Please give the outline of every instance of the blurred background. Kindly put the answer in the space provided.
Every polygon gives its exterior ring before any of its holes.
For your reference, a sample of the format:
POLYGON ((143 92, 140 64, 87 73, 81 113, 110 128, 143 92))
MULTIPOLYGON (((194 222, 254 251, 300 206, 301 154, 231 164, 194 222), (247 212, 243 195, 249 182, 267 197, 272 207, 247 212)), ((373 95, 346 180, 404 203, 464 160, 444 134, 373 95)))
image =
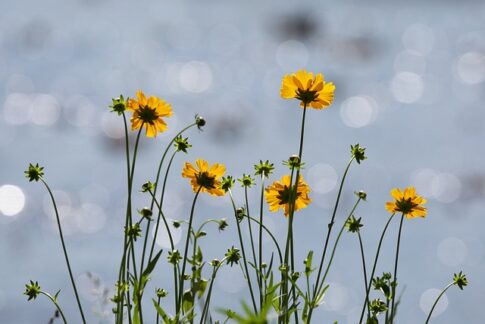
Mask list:
MULTIPOLYGON (((280 163, 298 150, 301 111, 295 102, 279 98, 282 75, 301 69, 324 73, 326 80, 336 83, 335 102, 327 111, 308 110, 303 175, 311 186, 313 203, 294 218, 299 267, 310 248, 320 255, 337 188, 350 154, 351 143, 367 147, 368 160, 351 168, 345 188, 335 234, 355 201, 354 190, 365 190, 369 197, 355 212, 364 222, 362 232, 369 265, 375 253, 378 237, 389 215, 384 208, 391 188, 414 185, 420 194, 429 199, 426 219, 405 220, 398 278, 405 288, 398 314, 400 324, 422 323, 440 289, 451 281, 453 273, 463 270, 471 283, 463 292, 453 287, 435 310, 434 323, 484 323, 485 279, 484 273, 485 149, 485 4, 481 1, 276 1, 216 1, 10 0, 0 2, 0 300, 0 323, 47 323, 55 310, 45 297, 29 303, 22 293, 28 280, 38 280, 41 286, 54 294, 61 287, 60 302, 72 323, 79 320, 48 195, 40 183, 28 183, 23 174, 30 161, 45 166, 46 177, 58 200, 71 261, 90 323, 111 323, 111 298, 119 264, 126 193, 122 119, 107 110, 113 96, 134 96, 138 88, 171 102, 175 115, 168 120, 170 130, 154 139, 142 139, 134 188, 153 178, 163 149, 176 132, 191 122, 197 112, 208 120, 203 132, 193 129, 186 133, 193 147, 186 156, 178 155, 170 175, 165 214, 172 219, 187 219, 194 192, 180 175, 183 163, 200 157, 227 165, 227 172, 237 177, 253 171, 253 165, 261 159, 274 161, 276 169, 271 182, 288 171, 280 163)), ((358 241, 354 235, 344 234, 328 280, 331 285, 324 304, 315 312, 315 323, 357 323, 364 296, 358 241)), ((223 233, 212 227, 204 241, 206 259, 220 258, 231 245, 238 245, 229 199, 202 196, 197 205, 196 220, 227 217, 231 225, 223 233)), ((214 306, 238 309, 248 295, 238 267, 223 269, 217 279, 214 306)), ((398 221, 393 221, 377 272, 391 271, 398 221)), ((146 294, 151 299, 154 287, 172 288, 165 259, 146 294)), ((285 235, 286 219, 280 214, 265 213, 266 223, 280 239, 285 235)), ((257 214, 259 187, 250 190, 251 209, 257 214)), ((138 192, 133 199, 136 209, 148 204, 147 197, 138 192)), ((156 238, 160 246, 167 248, 167 239, 163 232, 156 238)), ((243 190, 235 188, 237 204, 243 204, 243 190)), ((183 230, 175 233, 176 241, 185 235, 183 230)), ((273 245, 266 241, 267 258, 273 245)))

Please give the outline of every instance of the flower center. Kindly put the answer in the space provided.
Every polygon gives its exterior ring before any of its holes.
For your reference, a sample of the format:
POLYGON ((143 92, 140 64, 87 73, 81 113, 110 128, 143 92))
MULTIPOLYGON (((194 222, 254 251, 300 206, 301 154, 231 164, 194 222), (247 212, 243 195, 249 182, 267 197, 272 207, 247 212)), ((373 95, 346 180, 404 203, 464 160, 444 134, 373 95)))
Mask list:
POLYGON ((214 183, 215 177, 209 175, 208 172, 202 172, 196 175, 197 185, 198 183, 198 185, 207 189, 211 189, 215 188, 214 183))
POLYGON ((296 192, 296 197, 292 197, 292 190, 290 190, 288 186, 284 186, 284 189, 279 191, 278 190, 278 195, 277 197, 279 201, 279 205, 284 205, 289 204, 290 200, 291 200, 294 202, 301 194, 301 192, 296 192))
POLYGON ((308 90, 298 89, 296 92, 296 98, 300 100, 305 104, 308 104, 316 100, 318 96, 317 91, 312 91, 308 90))
POLYGON ((411 198, 407 198, 409 199, 404 199, 396 201, 396 210, 403 213, 403 214, 407 214, 411 213, 416 206, 418 206, 417 204, 413 203, 411 198))
POLYGON ((158 118, 158 116, 155 109, 148 106, 144 106, 139 108, 138 113, 139 117, 143 122, 151 124, 158 118))

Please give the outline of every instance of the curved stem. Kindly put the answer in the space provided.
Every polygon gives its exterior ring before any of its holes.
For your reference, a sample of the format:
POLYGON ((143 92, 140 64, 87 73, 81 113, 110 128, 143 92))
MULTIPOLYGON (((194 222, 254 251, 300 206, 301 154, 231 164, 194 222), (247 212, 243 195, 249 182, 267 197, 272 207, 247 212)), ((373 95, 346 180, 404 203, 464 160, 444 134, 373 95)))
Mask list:
POLYGON ((392 214, 386 223, 380 238, 376 254, 374 261, 373 267, 368 283, 364 303, 359 321, 359 323, 362 323, 363 318, 366 307, 369 303, 369 299, 368 299, 370 291, 370 288, 372 284, 372 280, 374 276, 380 251, 383 240, 388 227, 395 214, 392 214))
MULTIPOLYGON (((171 146, 174 142, 177 137, 193 126, 198 124, 194 122, 184 128, 175 135, 171 140, 167 146, 163 154, 159 164, 156 176, 155 185, 151 205, 151 209, 153 209, 154 202, 156 195, 162 167, 167 153, 171 146)), ((163 206, 163 202, 165 190, 166 183, 171 164, 174 156, 176 152, 175 151, 171 158, 165 174, 165 177, 163 183, 162 191, 160 199, 160 209, 159 207, 160 212, 157 219, 156 230, 155 234, 159 227, 161 208, 163 206)), ((156 234, 151 244, 149 257, 149 261, 152 259, 153 255, 156 238, 156 234)))
MULTIPOLYGON (((320 285, 319 283, 324 261, 328 247, 330 237, 331 233, 334 223, 343 187, 344 183, 350 167, 355 157, 352 157, 349 161, 346 168, 340 184, 338 193, 336 201, 334 207, 331 220, 328 225, 328 229, 322 254, 316 281, 314 286, 313 297, 312 299, 316 299, 317 295, 317 290, 320 285)), ((310 322, 314 308, 313 305, 309 309, 308 322, 310 322)))
POLYGON ((254 311, 257 312, 257 309, 255 300, 252 286, 250 276, 247 265, 247 262, 245 250, 242 237, 241 230, 239 222, 237 218, 237 210, 233 197, 231 190, 230 189, 228 190, 230 197, 234 212, 236 222, 241 249, 243 260, 244 265, 245 275, 247 279, 254 311))
POLYGON ((43 291, 38 292, 46 296, 54 303, 62 318, 64 323, 67 324, 67 321, 63 312, 60 306, 57 302, 55 298, 48 293, 43 291))
MULTIPOLYGON (((357 231, 358 236, 359 240, 360 250, 362 259, 363 271, 364 279, 365 289, 366 293, 368 289, 367 278, 367 273, 366 269, 365 256, 364 251, 362 238, 360 234, 360 231, 357 231)), ((370 312, 368 308, 368 315, 370 318, 370 312)), ((369 303, 368 299, 367 298, 366 302, 369 303)))
MULTIPOLYGON (((255 250, 251 223, 248 218, 248 227, 250 239, 252 255, 253 257, 253 264, 255 265, 255 269, 257 266, 257 262, 255 250)), ((260 302, 262 302, 262 287, 260 284, 260 279, 261 273, 257 270, 256 269, 256 274, 258 286, 260 294, 260 302)), ((245 199, 246 213, 248 217, 250 216, 247 187, 244 188, 245 192, 245 199)))
MULTIPOLYGON (((262 271, 262 252, 263 254, 262 243, 263 221, 263 214, 264 192, 265 189, 264 184, 264 180, 265 178, 263 174, 261 174, 261 188, 260 207, 259 228, 259 235, 258 246, 259 250, 258 252, 259 270, 262 271)), ((280 256, 280 264, 282 261, 282 257, 281 252, 277 243, 272 234, 270 234, 275 242, 280 256)), ((261 288, 263 284, 262 281, 263 277, 262 274, 259 277, 259 285, 261 288)), ((260 304, 261 309, 263 305, 263 301, 261 297, 260 304)), ((269 232, 268 229, 267 232, 269 232)))
POLYGON ((324 283, 330 269, 333 259, 335 255, 337 246, 339 242, 341 236, 345 228, 345 226, 348 220, 352 215, 357 207, 361 200, 361 198, 359 197, 348 215, 341 228, 338 235, 333 247, 329 262, 327 266, 326 270, 322 278, 321 285, 317 291, 320 291, 324 283))
POLYGON ((401 217, 399 229, 398 236, 396 251, 396 256, 395 261, 394 272, 392 288, 392 294, 391 311, 390 315, 391 323, 394 323, 395 309, 395 297, 397 281, 397 273, 399 254, 400 248, 400 244, 402 229, 404 217, 404 214, 402 214, 401 217))
POLYGON ((259 222, 259 221, 252 217, 246 216, 247 217, 252 221, 255 222, 260 225, 260 227, 266 231, 273 241, 274 242, 277 249, 280 261, 280 263, 283 263, 283 256, 279 245, 276 239, 269 229, 263 224, 259 222))
POLYGON ((78 306, 83 323, 85 324, 86 322, 85 318, 81 304, 76 286, 72 272, 71 267, 68 256, 63 235, 61 224, 56 202, 52 192, 45 180, 41 178, 40 179, 45 186, 48 191, 54 207, 56 218, 57 223, 60 237, 63 251, 69 274, 71 282, 75 295, 78 306))
POLYGON ((187 232, 184 255, 183 259, 182 272, 180 277, 179 288, 179 293, 177 313, 179 312, 179 306, 183 312, 182 304, 182 301, 184 285, 185 270, 187 261, 187 257, 190 240, 190 235, 192 231, 192 226, 195 207, 196 202, 200 192, 202 188, 200 185, 194 197, 192 205, 191 210, 187 232))
POLYGON ((208 312, 209 314, 208 310, 210 302, 213 284, 214 283, 217 272, 222 265, 227 259, 227 257, 226 257, 221 260, 219 265, 213 269, 213 272, 211 278, 211 283, 210 283, 205 303, 204 304, 203 311, 202 311, 200 324, 206 323, 206 319, 208 312))
POLYGON ((452 282, 446 286, 439 295, 435 301, 427 317, 425 324, 428 324, 432 314, 437 304, 440 299, 449 288, 454 285, 454 282, 452 282))

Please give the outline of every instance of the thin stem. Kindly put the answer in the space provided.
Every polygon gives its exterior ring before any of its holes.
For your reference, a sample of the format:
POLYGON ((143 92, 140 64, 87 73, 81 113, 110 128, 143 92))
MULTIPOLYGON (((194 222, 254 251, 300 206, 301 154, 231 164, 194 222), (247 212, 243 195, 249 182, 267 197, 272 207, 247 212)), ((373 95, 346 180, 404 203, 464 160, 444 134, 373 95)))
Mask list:
MULTIPOLYGON (((182 272, 180 277, 179 288, 179 298, 178 303, 179 307, 183 310, 182 306, 181 308, 182 303, 184 284, 185 270, 187 261, 187 257, 190 240, 190 235, 192 231, 192 226, 195 207, 196 202, 200 192, 203 186, 199 186, 193 200, 189 221, 186 238, 184 255, 183 259, 182 272)), ((177 312, 179 311, 177 308, 177 312)))
POLYGON ((432 314, 437 304, 440 299, 450 287, 454 285, 454 282, 452 282, 446 286, 439 295, 435 301, 427 317, 425 324, 428 324, 432 314))
POLYGON ((279 245, 276 239, 269 229, 263 224, 259 222, 259 221, 252 217, 247 216, 251 221, 255 222, 260 225, 260 227, 266 231, 274 242, 278 252, 280 263, 283 263, 283 256, 279 245))
MULTIPOLYGON (((156 324, 160 323, 159 322, 159 318, 160 316, 158 312, 157 311, 156 318, 156 324)), ((161 297, 158 297, 157 302, 158 306, 160 306, 161 297)))
MULTIPOLYGON (((176 134, 171 140, 167 146, 163 154, 159 164, 156 176, 155 185, 154 189, 153 196, 156 197, 161 170, 167 153, 173 143, 174 143, 175 139, 187 130, 198 123, 194 122, 183 129, 176 134)), ((173 157, 172 155, 169 165, 165 174, 160 201, 160 206, 163 206, 163 201, 165 190, 165 186, 167 179, 168 174, 173 157)), ((156 238, 156 234, 151 244, 150 254, 149 257, 149 261, 151 260, 153 255, 156 238)), ((156 228, 158 231, 159 222, 160 218, 160 214, 158 215, 156 228)), ((151 209, 153 209, 154 200, 157 198, 153 198, 151 205, 151 209)))
MULTIPOLYGON (((254 240, 253 238, 251 222, 250 221, 248 217, 248 227, 250 239, 252 255, 253 257, 253 263, 256 268, 257 268, 257 262, 254 244, 254 240)), ((259 268, 259 271, 255 269, 257 280, 259 290, 260 300, 260 304, 262 304, 262 285, 260 284, 261 268, 259 268)), ((249 218, 250 215, 248 199, 248 191, 246 186, 245 189, 245 199, 246 213, 249 218)))
POLYGON ((249 271, 248 271, 246 255, 242 237, 241 230, 239 222, 237 218, 237 210, 231 190, 230 189, 228 190, 230 197, 231 201, 234 211, 235 218, 238 232, 239 239, 241 247, 241 251, 243 259, 245 274, 245 275, 247 279, 254 311, 257 312, 257 308, 255 300, 251 282, 249 271))
POLYGON ((322 278, 322 283, 318 290, 319 291, 320 291, 327 276, 335 255, 337 246, 339 242, 341 236, 345 228, 345 226, 347 222, 354 212, 361 200, 361 198, 359 197, 348 215, 341 228, 338 235, 333 247, 329 262, 327 266, 326 270, 322 278))
MULTIPOLYGON (((322 254, 319 267, 317 278, 314 286, 313 297, 314 300, 317 296, 317 290, 320 285, 319 283, 324 261, 328 247, 330 237, 331 233, 334 223, 343 187, 344 183, 350 167, 355 157, 352 157, 349 161, 346 168, 340 184, 339 189, 333 211, 331 220, 328 225, 328 229, 322 254)), ((308 322, 310 322, 313 311, 313 305, 309 310, 308 318, 308 322)))
POLYGON ((85 324, 86 322, 85 318, 81 304, 76 286, 72 272, 66 248, 59 216, 57 205, 51 189, 43 178, 40 179, 45 186, 48 191, 52 201, 56 215, 56 219, 60 236, 62 246, 71 282, 75 295, 79 310, 82 318, 82 322, 85 324))
POLYGON ((392 293, 391 312, 391 316, 390 314, 392 324, 394 322, 395 310, 395 296, 397 281, 397 273, 399 254, 400 248, 400 244, 402 229, 404 217, 404 214, 402 214, 401 217, 399 229, 398 236, 396 251, 396 255, 394 268, 394 272, 392 288, 392 293))
POLYGON ((374 261, 373 268, 368 282, 365 299, 360 318, 359 323, 362 323, 363 318, 366 307, 369 303, 369 299, 368 299, 370 291, 370 288, 372 284, 372 280, 374 276, 381 247, 385 234, 389 225, 395 214, 392 214, 389 218, 382 232, 379 242, 376 254, 374 261))
POLYGON ((55 298, 48 293, 43 291, 40 291, 39 293, 44 295, 50 299, 53 302, 62 318, 64 323, 67 324, 67 321, 63 312, 59 304, 57 303, 56 298, 55 298))
MULTIPOLYGON (((357 231, 358 236, 359 240, 360 249, 362 260, 363 269, 364 279, 365 289, 366 293, 368 289, 367 278, 367 273, 366 269, 365 256, 364 251, 362 238, 360 234, 360 231, 357 231)), ((370 317, 370 312, 368 308, 368 314, 370 317)), ((368 298, 366 302, 369 303, 368 298)))
MULTIPOLYGON (((258 246, 259 250, 258 252, 259 270, 262 271, 262 253, 263 255, 262 243, 263 221, 263 214, 264 192, 265 189, 264 184, 264 180, 265 178, 263 174, 261 174, 261 187, 260 208, 259 229, 259 235, 258 246)), ((281 264, 282 260, 281 252, 277 243, 275 239, 273 238, 277 246, 280 257, 280 262, 281 264)), ((259 278, 259 283, 258 283, 261 288, 262 284, 262 275, 260 275, 259 278)), ((263 305, 263 301, 261 297, 260 303, 260 307, 261 309, 263 305)), ((273 237, 271 233, 270 235, 273 237)))
POLYGON ((227 259, 227 256, 220 261, 220 262, 218 266, 213 269, 213 272, 211 278, 211 283, 210 283, 205 303, 204 304, 203 311, 201 315, 201 319, 200 324, 206 323, 206 318, 209 312, 209 310, 208 312, 211 296, 212 290, 215 279, 217 272, 222 265, 227 259))

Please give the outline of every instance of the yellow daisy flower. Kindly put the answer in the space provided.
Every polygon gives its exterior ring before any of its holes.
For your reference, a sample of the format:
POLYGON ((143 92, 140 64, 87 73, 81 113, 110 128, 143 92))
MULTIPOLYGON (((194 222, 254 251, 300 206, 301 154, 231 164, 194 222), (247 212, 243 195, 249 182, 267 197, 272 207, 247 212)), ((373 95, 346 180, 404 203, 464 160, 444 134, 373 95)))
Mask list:
POLYGON ((316 109, 323 109, 332 104, 334 97, 335 85, 331 82, 325 82, 323 75, 319 73, 314 76, 314 74, 305 70, 298 70, 295 74, 285 75, 282 81, 282 86, 280 92, 281 97, 285 99, 297 99, 301 101, 300 106, 302 107, 307 106, 316 109))
MULTIPOLYGON (((289 204, 290 200, 290 175, 284 175, 280 181, 276 181, 270 186, 265 189, 265 194, 266 200, 269 205, 269 211, 275 212, 280 209, 284 209, 284 213, 286 217, 289 215, 290 208, 289 204)), ((298 181, 296 193, 296 197, 294 209, 296 211, 300 209, 305 208, 311 201, 308 195, 310 188, 307 183, 306 184, 300 174, 298 181)), ((295 185, 292 186, 295 188, 295 185)))
POLYGON ((224 175, 225 171, 225 165, 216 163, 209 167, 208 162, 202 159, 197 159, 195 162, 197 169, 190 163, 188 162, 185 163, 182 173, 182 177, 189 178, 194 192, 198 192, 200 187, 200 192, 207 192, 212 195, 219 196, 223 196, 225 192, 221 188, 221 183, 220 178, 224 175))
POLYGON ((391 213, 402 213, 408 218, 425 217, 427 214, 427 210, 425 207, 421 206, 427 202, 423 197, 417 195, 414 187, 406 187, 403 192, 397 188, 392 189, 390 193, 394 200, 394 201, 386 203, 386 209, 391 213))
POLYGON ((130 120, 132 124, 132 130, 136 130, 142 127, 146 127, 146 137, 155 137, 158 132, 163 132, 167 129, 167 125, 161 117, 170 117, 173 113, 170 104, 160 98, 153 96, 146 98, 145 94, 140 90, 137 93, 137 99, 129 99, 126 106, 127 110, 133 111, 133 114, 130 120))

